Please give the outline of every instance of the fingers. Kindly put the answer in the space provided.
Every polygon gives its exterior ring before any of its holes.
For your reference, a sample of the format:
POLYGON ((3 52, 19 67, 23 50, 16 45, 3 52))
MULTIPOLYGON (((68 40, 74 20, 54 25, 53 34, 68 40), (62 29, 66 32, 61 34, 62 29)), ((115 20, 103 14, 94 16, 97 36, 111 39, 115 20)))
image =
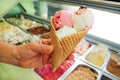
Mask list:
POLYGON ((52 45, 48 45, 36 43, 31 43, 27 45, 26 46, 27 49, 37 53, 39 54, 40 53, 44 54, 48 54, 52 53, 53 49, 53 46, 52 45))
POLYGON ((53 50, 53 46, 47 45, 36 43, 30 43, 26 45, 18 46, 17 45, 16 50, 18 54, 19 59, 23 59, 22 60, 24 59, 25 60, 33 57, 37 55, 42 54, 50 55, 51 54, 53 50))
POLYGON ((51 54, 53 51, 54 47, 51 45, 52 46, 45 45, 47 46, 43 45, 44 47, 41 46, 41 50, 42 52, 40 53, 47 54, 51 54))
POLYGON ((51 39, 43 39, 38 42, 41 44, 51 45, 51 39))

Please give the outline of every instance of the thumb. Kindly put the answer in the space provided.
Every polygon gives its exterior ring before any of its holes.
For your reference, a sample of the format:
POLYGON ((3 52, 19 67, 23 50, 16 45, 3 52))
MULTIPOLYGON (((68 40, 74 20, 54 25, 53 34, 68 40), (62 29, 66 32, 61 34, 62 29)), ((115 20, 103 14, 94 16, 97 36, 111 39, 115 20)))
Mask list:
POLYGON ((28 45, 27 44, 28 48, 29 48, 34 52, 38 54, 40 53, 44 54, 48 54, 52 53, 53 49, 53 46, 51 45, 42 44, 36 43, 32 43, 28 45))

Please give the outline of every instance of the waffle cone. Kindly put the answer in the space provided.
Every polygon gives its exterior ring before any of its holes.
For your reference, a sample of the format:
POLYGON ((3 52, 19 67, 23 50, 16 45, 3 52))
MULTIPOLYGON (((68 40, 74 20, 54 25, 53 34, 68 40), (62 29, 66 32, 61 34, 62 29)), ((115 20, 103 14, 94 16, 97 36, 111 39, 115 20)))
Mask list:
POLYGON ((55 48, 52 56, 52 71, 54 72, 61 64, 61 63, 65 62, 64 61, 70 54, 77 44, 81 41, 88 31, 89 30, 84 30, 70 35, 68 36, 63 37, 62 39, 58 39, 55 28, 54 29, 53 21, 52 23, 53 19, 53 18, 52 16, 50 22, 51 26, 50 31, 50 36, 52 43, 53 44, 55 48))
POLYGON ((50 37, 50 32, 46 32, 48 33, 41 34, 40 37, 45 39, 49 39, 50 37))

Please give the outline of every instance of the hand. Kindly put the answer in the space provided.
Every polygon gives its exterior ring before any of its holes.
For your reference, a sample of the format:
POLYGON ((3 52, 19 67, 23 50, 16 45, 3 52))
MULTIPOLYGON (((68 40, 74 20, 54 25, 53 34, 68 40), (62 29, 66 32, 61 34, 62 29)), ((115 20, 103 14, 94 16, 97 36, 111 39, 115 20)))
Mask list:
MULTIPOLYGON (((50 44, 50 40, 48 39, 44 39, 39 42, 27 43, 29 44, 18 46, 13 46, 12 44, 12 46, 13 47, 10 52, 10 50, 9 49, 9 53, 10 53, 8 57, 8 55, 4 55, 8 58, 5 58, 8 60, 4 61, 2 61, 8 63, 22 67, 27 68, 34 68, 38 67, 43 66, 43 65, 48 63, 50 57, 50 53, 51 54, 53 50, 53 46, 50 44)), ((11 46, 10 44, 9 46, 10 46, 11 46)), ((11 47, 9 47, 10 48, 12 48, 11 47)))
POLYGON ((50 54, 51 54, 53 50, 53 46, 50 45, 50 40, 46 39, 42 40, 40 42, 36 43, 31 43, 26 45, 20 46, 18 46, 17 51, 21 58, 20 59, 20 66, 25 67, 39 67, 45 65, 43 64, 47 64, 50 58, 50 54))

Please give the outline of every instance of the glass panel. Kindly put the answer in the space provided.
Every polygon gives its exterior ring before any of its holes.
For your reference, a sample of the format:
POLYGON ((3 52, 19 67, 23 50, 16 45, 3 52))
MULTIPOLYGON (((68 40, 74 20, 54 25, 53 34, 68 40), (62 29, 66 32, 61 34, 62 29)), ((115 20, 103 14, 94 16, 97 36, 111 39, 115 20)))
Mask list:
POLYGON ((20 2, 28 14, 35 15, 35 11, 34 4, 33 2, 35 1, 29 0, 23 0, 20 2))
POLYGON ((31 15, 35 15, 39 17, 47 19, 48 11, 48 6, 46 1, 32 0, 34 1, 30 0, 23 0, 20 2, 25 9, 27 13, 31 15))
POLYGON ((116 6, 120 6, 120 0, 85 0, 88 1, 92 1, 100 3, 100 2, 104 3, 101 5, 106 4, 107 6, 110 5, 112 6, 112 5, 116 6))
POLYGON ((6 15, 11 15, 18 14, 23 12, 19 7, 17 4, 16 6, 11 9, 6 15))
MULTIPOLYGON (((49 2, 36 0, 31 1, 33 0, 23 0, 20 2, 25 9, 28 14, 37 16, 41 18, 48 19, 49 19, 51 15, 52 17, 56 11, 63 9, 69 9, 69 7, 75 8, 73 7, 79 7, 77 6, 73 6, 67 5, 56 3, 49 2)), ((71 8, 70 10, 72 10, 71 8)))
POLYGON ((2 18, 12 7, 20 1, 21 0, 12 0, 12 2, 9 0, 0 0, 0 18, 2 18))
POLYGON ((120 2, 120 0, 107 0, 105 1, 116 2, 120 2))
MULTIPOLYGON (((118 37, 120 33, 119 29, 120 23, 119 24, 120 18, 120 14, 117 14, 104 11, 91 8, 89 8, 93 13, 95 17, 93 28, 89 31, 89 35, 90 34, 106 39, 116 43, 119 43, 120 45, 120 38, 118 38, 118 37)), ((27 11, 27 13, 33 15, 37 16, 41 18, 48 19, 55 14, 56 11, 63 9, 68 10, 74 12, 77 8, 78 10, 79 6, 70 5, 57 3, 50 2, 40 1, 23 1, 21 2, 23 6, 24 6, 27 11)))

